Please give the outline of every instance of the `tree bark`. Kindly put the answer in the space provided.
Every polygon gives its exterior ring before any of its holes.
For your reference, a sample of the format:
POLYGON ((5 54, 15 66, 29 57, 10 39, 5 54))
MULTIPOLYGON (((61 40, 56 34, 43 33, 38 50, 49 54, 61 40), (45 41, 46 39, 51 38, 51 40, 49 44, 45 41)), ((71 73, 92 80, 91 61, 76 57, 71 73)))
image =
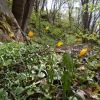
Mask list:
POLYGON ((24 7, 27 0, 19 0, 21 1, 17 0, 13 0, 13 2, 12 11, 17 21, 21 28, 23 17, 24 11, 24 7))
POLYGON ((83 6, 85 6, 85 10, 84 8, 82 19, 83 17, 83 23, 84 31, 89 31, 89 17, 88 6, 89 0, 81 0, 82 7, 83 6))
MULTIPOLYGON (((23 38, 22 33, 18 24, 15 18, 9 8, 8 8, 6 0, 0 0, 0 31, 1 29, 2 33, 6 33, 5 34, 5 38, 8 39, 9 39, 9 34, 14 33, 12 34, 16 34, 15 35, 16 40, 20 41, 18 40, 23 41, 23 38)), ((4 34, 1 34, 0 33, 0 37, 2 37, 2 35, 4 35, 4 34)))
POLYGON ((24 10, 23 19, 21 27, 23 31, 26 31, 28 22, 28 19, 31 15, 33 9, 34 1, 35 0, 27 0, 25 5, 24 10))
POLYGON ((35 0, 20 0, 20 3, 19 0, 13 0, 13 2, 12 11, 21 28, 24 32, 26 31, 28 18, 29 18, 32 12, 34 1, 35 0))

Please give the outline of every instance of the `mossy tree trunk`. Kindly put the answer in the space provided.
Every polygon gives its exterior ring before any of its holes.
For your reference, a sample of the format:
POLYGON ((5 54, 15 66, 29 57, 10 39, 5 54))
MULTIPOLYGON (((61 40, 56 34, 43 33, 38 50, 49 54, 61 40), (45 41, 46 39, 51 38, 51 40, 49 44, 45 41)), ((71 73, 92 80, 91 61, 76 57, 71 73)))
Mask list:
POLYGON ((9 40, 7 39, 11 40, 10 39, 9 34, 13 33, 15 35, 15 39, 18 40, 23 41, 23 38, 21 30, 18 23, 17 22, 14 16, 13 15, 13 14, 10 10, 7 4, 6 0, 0 0, 0 40, 4 38, 5 40, 9 40), (4 34, 1 34, 2 33, 4 34))

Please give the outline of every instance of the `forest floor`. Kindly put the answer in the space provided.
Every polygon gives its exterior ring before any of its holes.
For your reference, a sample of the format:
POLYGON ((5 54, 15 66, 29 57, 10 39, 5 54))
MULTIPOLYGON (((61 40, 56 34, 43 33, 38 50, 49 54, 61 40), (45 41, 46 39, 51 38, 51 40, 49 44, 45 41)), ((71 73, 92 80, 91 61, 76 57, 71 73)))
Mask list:
POLYGON ((4 98, 1 100, 9 100, 7 99, 14 100, 37 100, 37 98, 40 100, 68 100, 100 100, 100 50, 99 46, 95 46, 95 45, 89 43, 85 44, 81 43, 73 45, 64 45, 64 44, 58 47, 56 46, 43 45, 35 42, 31 42, 33 43, 29 45, 24 44, 26 43, 15 42, 12 42, 8 43, 0 43, 0 94, 0 98, 4 98), (84 54, 84 55, 81 56, 80 53, 82 53, 82 49, 84 54), (85 53, 84 53, 84 49, 86 49, 85 53))

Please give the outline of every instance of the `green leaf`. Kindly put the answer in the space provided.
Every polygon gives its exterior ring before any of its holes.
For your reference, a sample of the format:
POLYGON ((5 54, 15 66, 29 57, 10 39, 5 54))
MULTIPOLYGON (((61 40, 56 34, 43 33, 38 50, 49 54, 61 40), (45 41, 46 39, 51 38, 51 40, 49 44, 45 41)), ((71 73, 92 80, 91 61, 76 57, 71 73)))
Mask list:
POLYGON ((63 56, 63 64, 65 67, 65 69, 61 78, 61 79, 63 90, 64 99, 66 99, 66 98, 69 94, 69 92, 72 80, 73 71, 74 63, 73 65, 73 60, 70 54, 68 53, 64 53, 63 56), (66 97, 66 93, 67 91, 67 95, 66 97))
POLYGON ((74 44, 75 42, 75 36, 71 35, 67 35, 67 36, 66 40, 67 44, 71 45, 69 44, 74 44))
POLYGON ((70 85, 70 74, 66 71, 64 71, 64 72, 61 79, 62 83, 62 85, 64 93, 66 93, 66 91, 68 91, 70 87, 71 83, 70 85))
POLYGON ((24 88, 22 87, 17 87, 15 91, 15 92, 17 95, 23 92, 24 88))
POLYGON ((70 100, 79 100, 75 97, 71 96, 67 99, 70 100))
POLYGON ((0 100, 8 100, 8 94, 4 89, 0 89, 0 100))
POLYGON ((68 53, 64 53, 63 56, 63 63, 65 67, 66 65, 67 70, 70 72, 74 71, 73 70, 74 64, 73 65, 73 60, 70 54, 68 53))

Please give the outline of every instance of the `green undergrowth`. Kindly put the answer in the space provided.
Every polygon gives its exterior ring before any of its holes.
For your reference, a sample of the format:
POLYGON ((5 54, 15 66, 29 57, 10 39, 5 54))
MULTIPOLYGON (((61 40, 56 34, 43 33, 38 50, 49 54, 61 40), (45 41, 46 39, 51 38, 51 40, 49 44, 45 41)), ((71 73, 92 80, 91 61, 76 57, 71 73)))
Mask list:
MULTIPOLYGON (((89 95, 82 92, 86 91, 90 93, 90 98, 94 98, 98 100, 99 96, 100 98, 99 91, 99 79, 97 75, 99 72, 98 73, 99 67, 99 57, 96 53, 92 54, 92 53, 87 55, 87 57, 79 58, 76 55, 75 57, 67 52, 68 53, 56 53, 53 47, 49 47, 45 45, 39 44, 35 42, 31 42, 33 43, 29 45, 24 44, 26 43, 17 42, 12 42, 8 43, 0 43, 0 98, 2 98, 2 100, 6 100, 10 99, 13 100, 13 98, 16 100, 32 100, 38 98, 39 100, 43 100, 50 99, 48 100, 54 99, 52 100, 57 99, 57 95, 62 100, 71 100, 74 98, 75 100, 79 100, 81 98, 82 100, 86 100, 86 99, 85 95, 89 95), (88 91, 88 89, 93 89, 94 87, 94 91, 88 91)), ((96 52, 99 52, 99 47, 95 46, 94 45, 92 49, 96 52)))
POLYGON ((25 43, 17 42, 11 42, 9 43, 2 43, 0 46, 0 67, 10 65, 16 63, 20 61, 24 61, 22 60, 26 58, 23 58, 27 55, 28 57, 28 53, 31 53, 37 50, 38 50, 38 45, 32 44, 34 45, 29 46, 31 45, 26 45, 25 43))
POLYGON ((66 91, 69 91, 70 89, 71 84, 73 75, 73 62, 71 57, 70 54, 65 54, 60 56, 59 55, 57 56, 55 52, 52 50, 44 48, 43 50, 43 46, 39 46, 36 44, 27 45, 23 43, 12 42, 10 43, 4 43, 0 45, 0 64, 1 70, 5 71, 1 73, 1 79, 0 83, 2 83, 0 86, 0 98, 2 98, 2 100, 8 100, 9 96, 10 93, 12 99, 13 98, 16 100, 24 100, 25 97, 27 99, 25 100, 29 100, 32 99, 31 95, 33 95, 37 94, 34 98, 48 99, 55 98, 55 94, 57 90, 62 91, 61 95, 64 95, 63 98, 68 98, 69 92, 66 95, 66 91), (56 87, 56 85, 60 86, 62 83, 62 88, 56 87), (69 67, 67 72, 67 64, 69 64, 68 67, 69 67), (58 62, 62 64, 59 66, 58 62), (67 74, 68 76, 67 80, 66 81, 67 74), (70 80, 70 83, 67 81, 70 80), (25 93, 25 94, 22 93, 26 92, 25 93), (24 96, 28 95, 27 96, 27 97, 24 96))

